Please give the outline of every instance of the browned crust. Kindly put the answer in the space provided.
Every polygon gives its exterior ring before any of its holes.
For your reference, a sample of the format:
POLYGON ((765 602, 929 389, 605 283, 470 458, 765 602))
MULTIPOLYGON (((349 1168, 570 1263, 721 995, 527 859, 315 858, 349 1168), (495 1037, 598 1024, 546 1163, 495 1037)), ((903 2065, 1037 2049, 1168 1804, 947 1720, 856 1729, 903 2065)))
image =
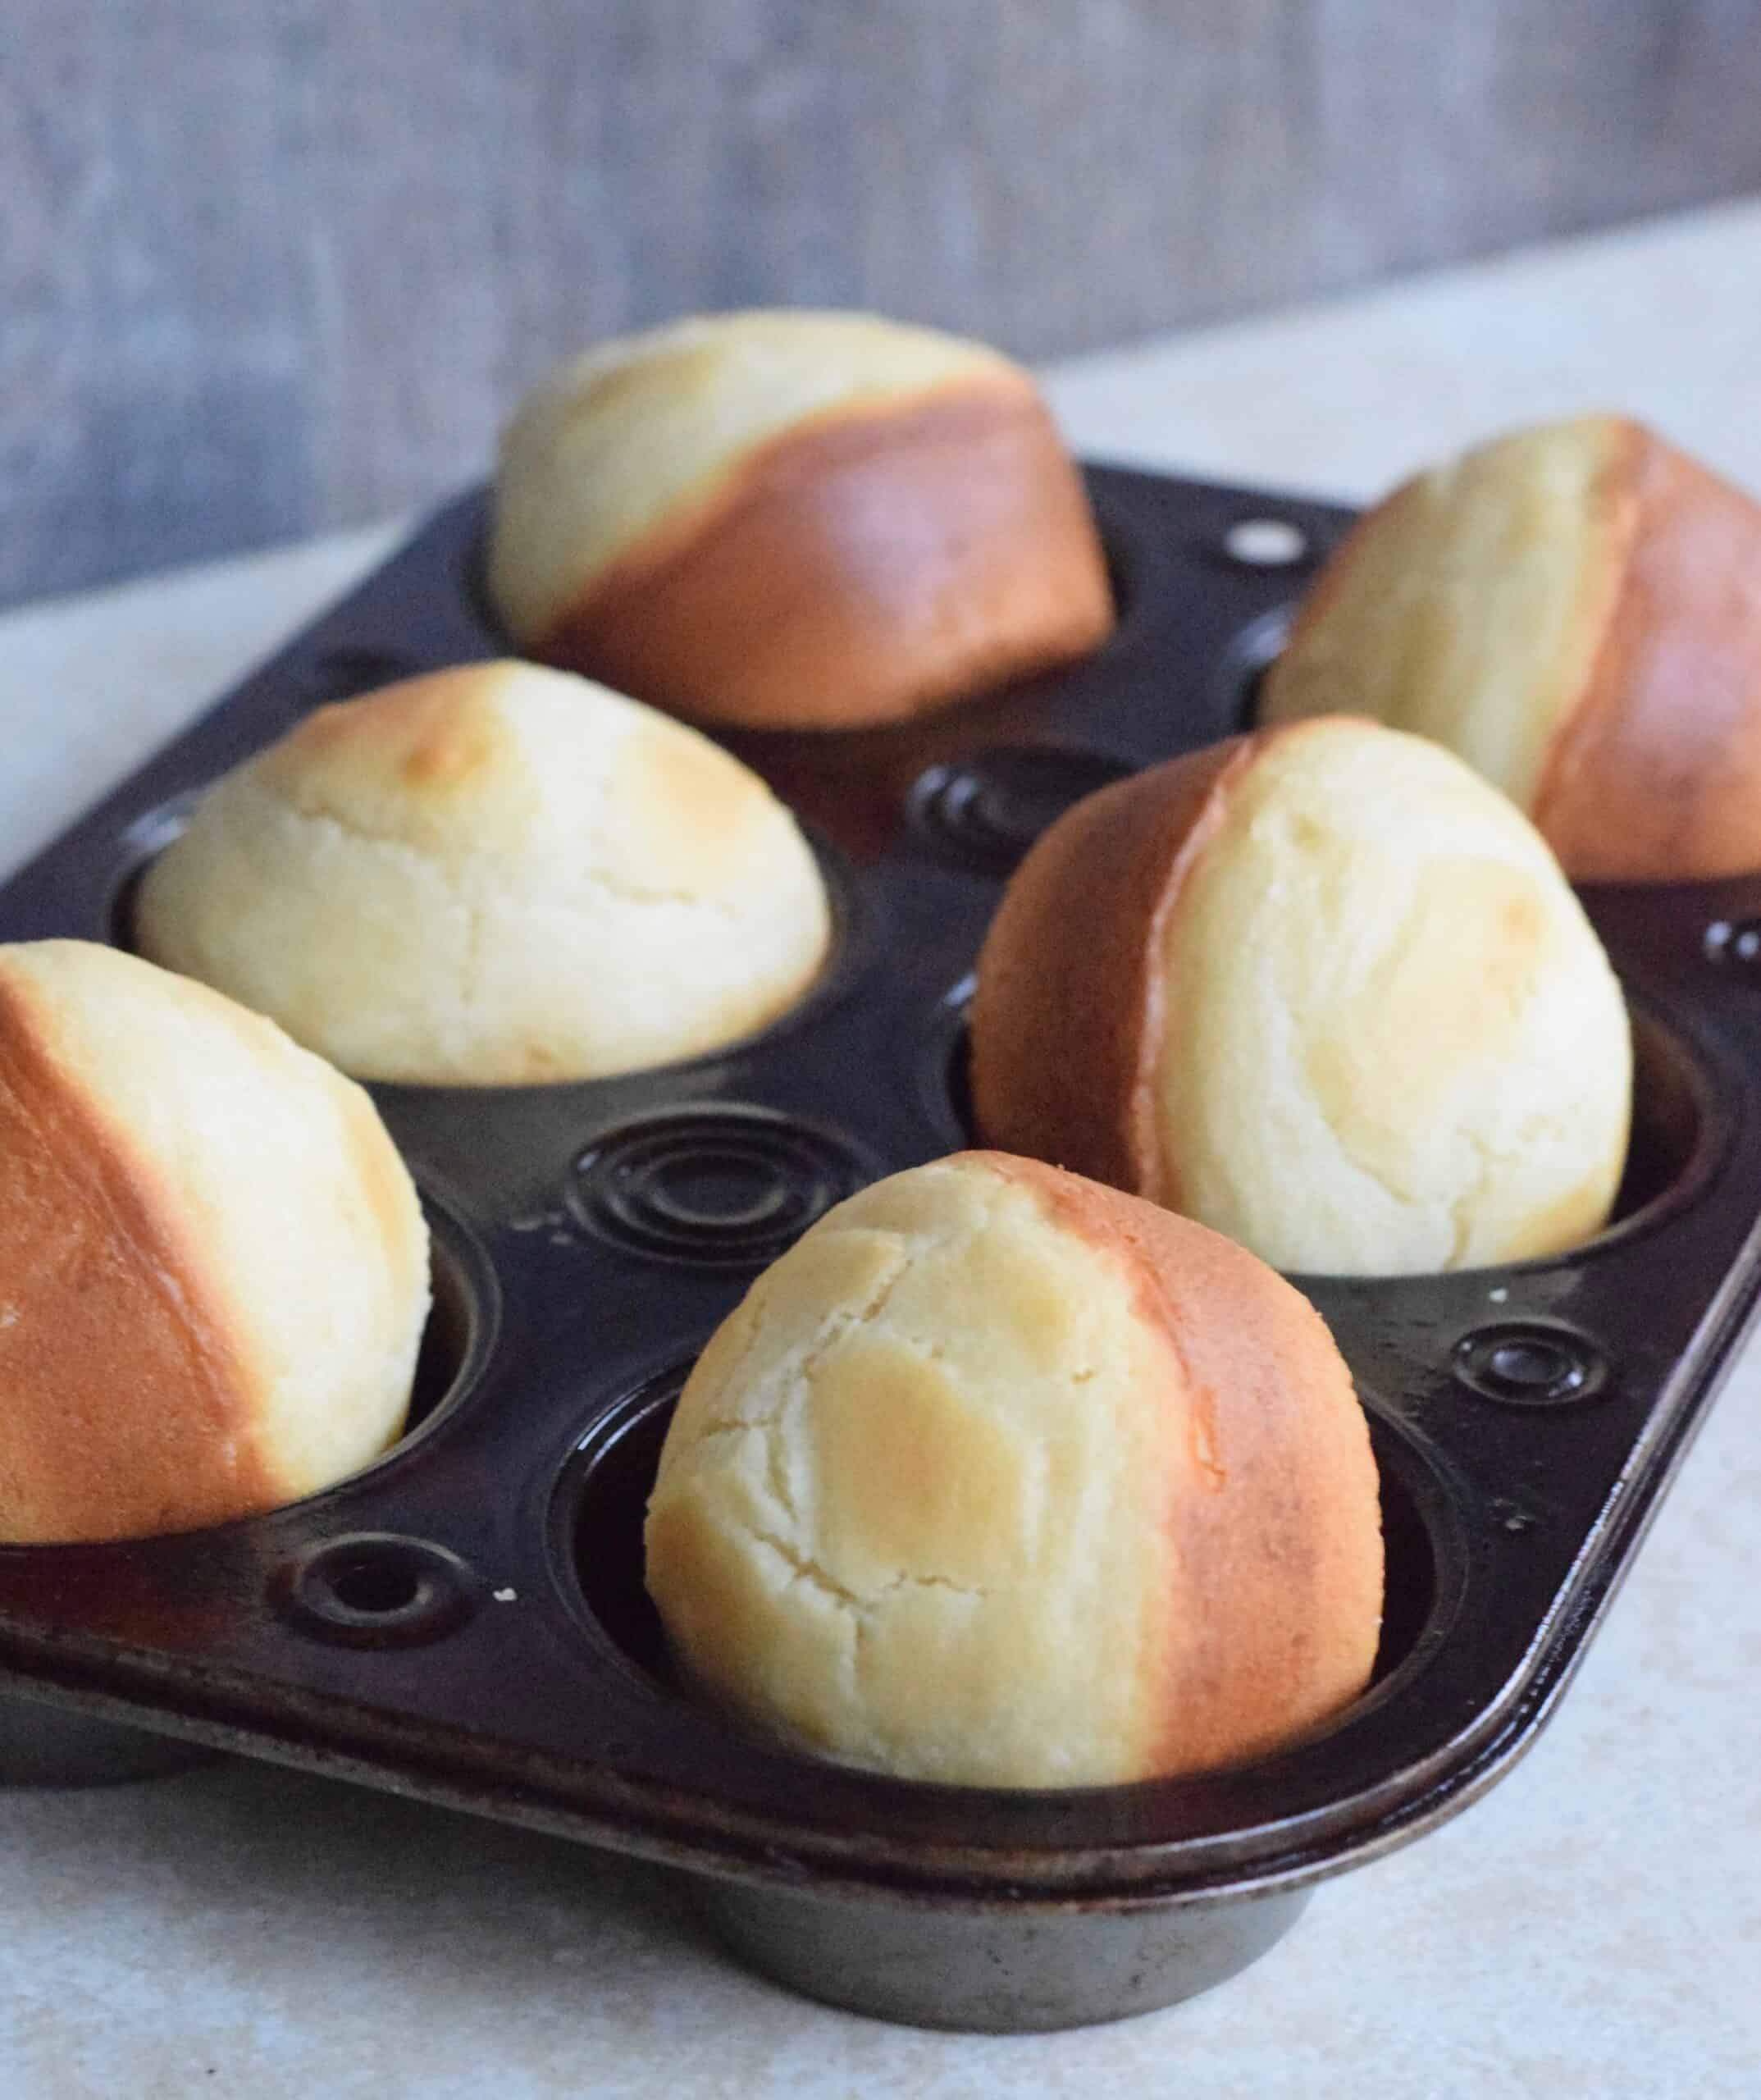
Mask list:
POLYGON ((1363 1690, 1375 1664, 1383 1603, 1384 1565, 1377 1468, 1348 1370, 1315 1308, 1263 1262, 1220 1235, 1150 1203, 1030 1160, 983 1152, 965 1157, 1035 1192, 1062 1225, 1122 1262, 1145 1321, 1164 1338, 1178 1372, 1166 1397, 1178 1415, 1170 1443, 1186 1442, 1194 1463, 1170 1469, 1162 1513, 1175 1598, 1147 1629, 1160 1684, 1154 1701, 1160 1723, 1143 1777, 1188 1773, 1261 1754, 1293 1740, 1339 1711, 1363 1690))
POLYGON ((1580 880, 1712 878, 1761 869, 1761 505, 1637 424, 1628 423, 1611 485, 1635 512, 1611 616, 1582 696, 1553 734, 1531 813, 1570 877, 1580 880))
POLYGON ((953 383, 902 405, 820 417, 755 449, 706 503, 673 514, 603 572, 535 644, 534 654, 690 718, 723 725, 833 728, 902 719, 1084 656, 1110 632, 1115 616, 1099 540, 1080 479, 1043 404, 1029 385, 987 379, 953 383))
POLYGON ((483 705, 522 669, 516 659, 446 667, 316 709, 260 756, 262 775, 295 798, 314 769, 342 763, 380 768, 409 794, 440 800, 493 765, 498 746, 498 727, 483 705))
POLYGON ((151 1176, 59 1067, 25 993, 0 976, 0 1537, 21 1542, 110 1539, 191 1528, 285 1500, 250 1433, 248 1380, 226 1335, 223 1309, 209 1301, 200 1262, 151 1176))
POLYGON ((1011 879, 980 954, 971 1020, 973 1100, 979 1130, 987 1141, 1177 1208, 1181 1191, 1157 1134, 1152 1080, 1164 1026, 1161 951, 1167 915, 1207 846, 1220 828, 1231 788, 1273 737, 1293 733, 1301 724, 1233 738, 1152 768, 1084 799, 1040 838, 1011 879))

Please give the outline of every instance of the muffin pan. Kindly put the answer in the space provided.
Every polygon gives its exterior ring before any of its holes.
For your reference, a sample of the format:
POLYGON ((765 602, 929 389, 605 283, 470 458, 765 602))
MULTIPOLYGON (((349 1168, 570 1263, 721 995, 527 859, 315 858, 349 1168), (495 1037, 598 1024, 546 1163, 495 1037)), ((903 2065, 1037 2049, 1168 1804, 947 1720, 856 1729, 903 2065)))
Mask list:
MULTIPOLYGON (((669 1408, 696 1351, 764 1262, 851 1189, 965 1142, 965 1011, 973 961, 1009 867, 1064 806, 1115 775, 1241 728, 1292 599, 1348 520, 1337 509, 1100 468, 1088 476, 1123 610, 1117 635, 1077 670, 900 728, 831 736, 728 736, 810 828, 837 901, 833 955, 802 1005, 753 1040, 689 1064, 591 1083, 490 1091, 381 1086, 373 1092, 429 1205, 437 1287, 410 1434, 365 1473, 287 1509, 195 1534, 112 1545, 0 1549, 0 1665, 12 1691, 0 1744, 13 1777, 115 1775, 200 1745, 316 1768, 688 1869, 735 1948, 798 1988, 883 2017, 995 2030, 1063 2025, 1163 2005, 1234 1974, 1280 1935, 1318 1880, 1421 1833, 1481 1792, 1532 1739, 1570 1676, 1751 1317, 1761 1276, 1761 880, 1586 893, 1634 1011, 1639 1073, 1633 1152, 1616 1222, 1562 1258, 1437 1277, 1301 1280, 1332 1326, 1369 1408, 1383 1480, 1389 1586, 1382 1649, 1371 1690, 1318 1738, 1254 1764, 1185 1781, 1015 1795, 900 1782, 793 1755, 689 1703, 673 1684, 641 1576, 641 1521, 669 1408)), ((127 938, 131 879, 179 824, 193 792, 320 703, 414 671, 503 651, 477 584, 484 504, 465 498, 0 891, 0 937, 127 938)))

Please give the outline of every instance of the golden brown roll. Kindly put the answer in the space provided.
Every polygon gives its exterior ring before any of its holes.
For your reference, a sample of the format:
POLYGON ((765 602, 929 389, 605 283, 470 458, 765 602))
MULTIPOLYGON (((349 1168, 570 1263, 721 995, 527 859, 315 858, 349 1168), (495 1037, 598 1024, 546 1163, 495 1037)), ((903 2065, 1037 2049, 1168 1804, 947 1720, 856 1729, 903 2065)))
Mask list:
POLYGON ((404 1425, 429 1296, 428 1236, 413 1185, 367 1095, 267 1021, 211 991, 112 949, 74 941, 0 947, 0 1539, 28 1542, 116 1538, 182 1530, 273 1507, 335 1481, 384 1450, 404 1425))
POLYGON ((669 1431, 646 1522, 647 1581, 683 1670, 711 1697, 761 1726, 829 1756, 910 1777, 1007 1787, 1100 1784, 1182 1774, 1265 1752, 1316 1727, 1362 1690, 1377 1650, 1383 1577, 1377 1473, 1350 1375, 1316 1312, 1245 1251, 1188 1221, 1038 1162, 972 1152, 890 1177, 838 1205, 759 1279, 699 1358, 669 1431))
POLYGON ((1529 813, 1574 880, 1715 877, 1761 868, 1761 506, 1635 422, 1595 415, 1508 436, 1410 481, 1362 518, 1313 584, 1285 651, 1265 679, 1261 718, 1271 723, 1339 711, 1364 714, 1437 739, 1474 764, 1529 813))
POLYGON ((1582 1241, 1605 1221, 1623 1169, 1631 1104, 1631 1042, 1622 995, 1594 933, 1542 839, 1511 802, 1440 746, 1364 721, 1322 718, 1217 745, 1103 790, 1072 809, 1038 842, 1012 879, 980 956, 972 1018, 973 1091, 979 1128, 990 1143, 1057 1162, 1200 1219, 1285 1271, 1372 1274, 1448 1270, 1547 1254, 1582 1241))
POLYGON ((1030 376, 995 350, 860 313, 762 311, 698 317, 600 346, 563 368, 529 397, 506 433, 495 497, 488 585, 511 635, 525 652, 579 669, 677 712, 712 724, 831 728, 905 717, 1070 661, 1095 648, 1113 624, 1110 586, 1084 491, 1030 376))
POLYGON ((494 1085, 590 1078, 685 1059, 751 1034, 794 1004, 819 971, 829 942, 830 912, 817 862, 792 817, 753 772, 680 723, 575 676, 511 660, 460 666, 319 710, 208 791, 185 833, 150 866, 139 889, 135 932, 143 952, 270 1015, 308 1046, 363 1079, 494 1085))

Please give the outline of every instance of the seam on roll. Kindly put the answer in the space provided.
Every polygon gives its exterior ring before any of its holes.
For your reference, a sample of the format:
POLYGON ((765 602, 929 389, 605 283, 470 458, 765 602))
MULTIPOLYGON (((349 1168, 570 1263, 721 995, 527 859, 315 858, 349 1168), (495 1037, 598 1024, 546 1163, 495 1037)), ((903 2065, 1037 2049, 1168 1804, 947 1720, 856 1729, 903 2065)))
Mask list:
POLYGON ((770 1550, 792 1570, 796 1577, 822 1592, 856 1618, 868 1608, 868 1601, 839 1585, 819 1563, 778 1535, 754 1525, 747 1527, 749 1535, 755 1542, 770 1550))
POLYGON ((921 1249, 902 1235, 895 1235, 894 1264, 866 1303, 845 1317, 828 1320, 804 1353, 781 1392, 776 1408, 764 1419, 766 1477, 773 1497, 792 1524, 798 1527, 801 1518, 787 1480, 782 1431, 785 1413, 810 1388, 814 1375, 831 1350, 852 1334, 874 1323, 921 1249))

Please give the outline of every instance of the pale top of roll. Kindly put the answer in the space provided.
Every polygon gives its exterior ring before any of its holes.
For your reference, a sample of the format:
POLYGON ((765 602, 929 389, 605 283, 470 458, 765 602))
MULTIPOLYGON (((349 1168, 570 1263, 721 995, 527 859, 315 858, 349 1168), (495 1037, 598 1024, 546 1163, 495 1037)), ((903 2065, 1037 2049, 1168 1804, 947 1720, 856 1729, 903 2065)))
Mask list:
POLYGON ((1504 436, 1416 476, 1372 513, 1305 606, 1293 646, 1266 676, 1261 714, 1269 723, 1338 711, 1365 714, 1445 744, 1505 790, 1522 808, 1531 808, 1556 729, 1579 701, 1619 584, 1634 509, 1614 480, 1627 450, 1629 426, 1616 417, 1596 414, 1504 436))
POLYGON ((144 952, 273 1016, 298 1039, 361 1078, 496 1085, 600 1076, 693 1056, 750 1034, 792 1006, 818 971, 829 939, 829 910, 817 861, 792 818, 755 774, 692 729, 573 674, 502 660, 454 668, 322 710, 208 791, 185 832, 149 868, 139 889, 135 931, 144 952))
POLYGON ((293 1500, 354 1471, 385 1448, 402 1427, 429 1299, 428 1235, 414 1188, 367 1095, 272 1025, 214 992, 112 948, 71 940, 0 947, 0 1536, 92 1539, 187 1527, 293 1500))
POLYGON ((1232 777, 1216 831, 1193 863, 1164 927, 1161 1042, 1154 1071, 1157 1122, 1184 1208, 1284 1268, 1374 1271, 1443 1270, 1554 1251, 1594 1231, 1608 1213, 1625 1161, 1631 1083, 1631 1035, 1621 989, 1597 938, 1544 843, 1517 809, 1453 756, 1422 739, 1334 717, 1268 739, 1232 777))
POLYGON ((840 412, 859 412, 974 379, 1030 392, 1033 383, 1023 369, 988 345, 860 312, 762 309, 696 317, 600 344, 563 365, 527 396, 504 436, 490 555, 490 589, 518 637, 541 636, 595 573, 671 514, 685 516, 755 449, 796 426, 840 412))

